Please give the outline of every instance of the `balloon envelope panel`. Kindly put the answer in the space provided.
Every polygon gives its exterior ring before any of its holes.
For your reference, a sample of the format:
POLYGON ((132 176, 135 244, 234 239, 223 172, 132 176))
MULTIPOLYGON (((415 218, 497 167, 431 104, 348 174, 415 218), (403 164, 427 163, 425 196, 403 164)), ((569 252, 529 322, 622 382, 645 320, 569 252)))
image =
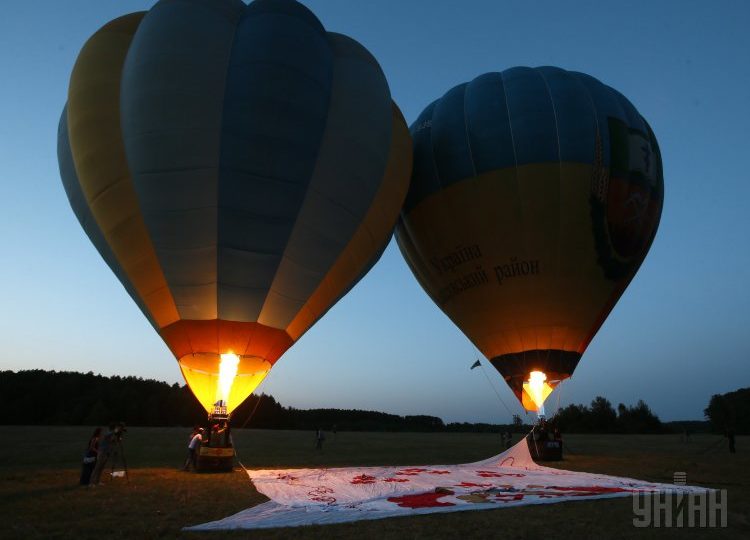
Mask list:
POLYGON ((237 406, 255 388, 278 358, 371 268, 387 244, 408 187, 412 153, 410 135, 377 62, 363 46, 348 37, 326 31, 314 15, 301 4, 288 0, 259 0, 249 5, 233 0, 175 0, 158 2, 150 11, 123 16, 100 28, 83 47, 71 76, 67 107, 59 128, 60 167, 70 202, 91 240, 168 345, 199 400, 209 409, 221 354, 234 353, 240 358, 230 409, 237 406))
POLYGON ((543 371, 551 381, 570 377, 587 346, 642 263, 655 235, 663 203, 663 180, 659 147, 649 125, 620 93, 589 76, 552 67, 531 68, 521 67, 498 73, 487 73, 452 89, 425 109, 411 128, 414 145, 414 166, 411 186, 396 231, 402 254, 427 293, 499 370, 520 398, 522 383, 532 371, 543 371))

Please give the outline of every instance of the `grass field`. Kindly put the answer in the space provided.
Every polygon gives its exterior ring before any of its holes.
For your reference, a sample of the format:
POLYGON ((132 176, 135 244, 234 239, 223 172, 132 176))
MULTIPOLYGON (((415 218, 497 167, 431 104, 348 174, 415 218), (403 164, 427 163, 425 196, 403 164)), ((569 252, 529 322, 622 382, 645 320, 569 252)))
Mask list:
MULTIPOLYGON (((737 438, 738 454, 730 455, 720 436, 696 435, 687 445, 676 435, 646 436, 568 436, 565 441, 570 450, 559 468, 605 473, 671 483, 674 471, 686 471, 689 483, 728 490, 728 529, 635 529, 630 498, 409 517, 330 526, 245 532, 183 533, 180 528, 226 516, 267 500, 255 490, 242 470, 224 474, 197 474, 180 472, 189 430, 170 428, 131 428, 124 439, 131 481, 117 478, 91 490, 78 487, 79 461, 91 429, 79 427, 0 427, 0 538, 244 538, 542 538, 750 538, 750 438, 737 438)), ((312 432, 236 430, 233 435, 242 461, 248 468, 371 465, 449 464, 475 461, 498 453, 499 437, 491 434, 341 433, 329 436, 322 453, 315 452, 312 432)))

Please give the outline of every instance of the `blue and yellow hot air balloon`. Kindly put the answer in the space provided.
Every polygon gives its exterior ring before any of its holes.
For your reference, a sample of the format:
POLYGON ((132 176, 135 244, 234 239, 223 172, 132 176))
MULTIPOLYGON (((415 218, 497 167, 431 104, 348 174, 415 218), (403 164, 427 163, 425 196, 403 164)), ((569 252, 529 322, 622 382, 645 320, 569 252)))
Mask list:
POLYGON ((411 127, 414 147, 414 166, 411 186, 396 231, 402 254, 425 291, 493 364, 528 411, 538 409, 557 383, 571 375, 585 350, 640 266, 655 236, 663 204, 663 174, 658 142, 647 122, 624 96, 588 75, 551 67, 521 67, 485 74, 456 87, 428 106, 411 127))
POLYGON ((61 175, 70 204, 88 237, 173 353, 191 390, 209 412, 218 401, 230 412, 252 392, 283 353, 369 270, 387 245, 407 190, 412 159, 410 135, 377 61, 359 43, 343 35, 327 32, 309 9, 292 0, 258 0, 248 6, 238 0, 162 0, 148 11, 113 19, 90 38, 81 51, 71 75, 67 104, 59 125, 58 150, 61 175))

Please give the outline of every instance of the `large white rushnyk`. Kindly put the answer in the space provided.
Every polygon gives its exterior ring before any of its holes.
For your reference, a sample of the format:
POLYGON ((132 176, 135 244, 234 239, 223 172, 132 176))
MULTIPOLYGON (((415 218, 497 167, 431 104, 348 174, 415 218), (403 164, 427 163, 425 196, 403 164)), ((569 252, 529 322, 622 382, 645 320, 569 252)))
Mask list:
POLYGON ((520 443, 498 455, 483 461, 468 464, 391 467, 363 467, 314 469, 246 470, 257 490, 272 500, 220 520, 191 527, 186 530, 252 529, 336 523, 429 513, 492 509, 504 507, 629 496, 638 492, 655 493, 675 492, 689 494, 703 493, 707 488, 654 483, 627 478, 563 470, 540 466, 531 459, 526 442, 523 438, 520 443))

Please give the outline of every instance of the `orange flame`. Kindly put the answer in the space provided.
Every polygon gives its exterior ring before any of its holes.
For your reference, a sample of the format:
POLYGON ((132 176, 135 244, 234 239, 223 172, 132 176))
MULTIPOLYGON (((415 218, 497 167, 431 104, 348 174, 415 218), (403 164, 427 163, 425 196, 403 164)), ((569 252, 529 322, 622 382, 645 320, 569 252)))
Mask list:
POLYGON ((532 371, 529 375, 529 380, 523 383, 522 404, 526 410, 538 411, 543 410, 543 406, 546 399, 553 391, 553 387, 548 384, 546 374, 540 371, 532 371))
POLYGON ((222 401, 223 405, 228 406, 228 403, 232 385, 237 374, 240 360, 238 355, 231 353, 220 354, 219 372, 216 397, 218 401, 222 401))

